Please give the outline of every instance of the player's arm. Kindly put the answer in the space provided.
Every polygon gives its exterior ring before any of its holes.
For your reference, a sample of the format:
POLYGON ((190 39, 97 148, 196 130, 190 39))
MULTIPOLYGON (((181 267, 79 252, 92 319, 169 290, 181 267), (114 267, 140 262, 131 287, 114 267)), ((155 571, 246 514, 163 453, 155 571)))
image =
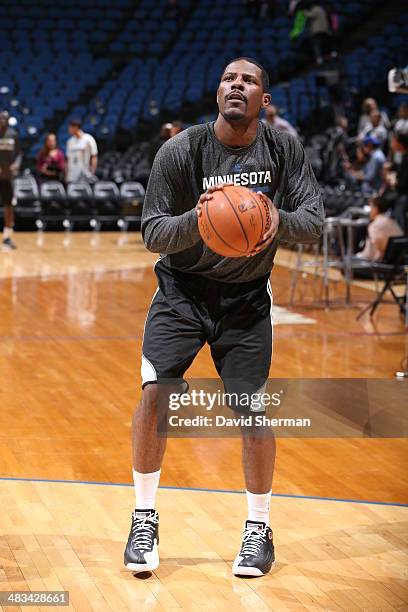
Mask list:
POLYGON ((145 244, 150 251, 165 254, 172 254, 190 248, 200 241, 196 209, 194 208, 180 215, 175 215, 177 201, 184 197, 189 188, 186 178, 188 174, 183 151, 179 151, 168 141, 158 152, 154 161, 148 183, 142 213, 141 229, 145 244))
POLYGON ((297 243, 308 243, 317 241, 323 231, 324 215, 324 207, 321 192, 310 163, 305 154, 302 144, 295 138, 288 136, 288 143, 289 147, 287 163, 289 164, 286 190, 283 199, 283 209, 279 209, 279 229, 277 234, 278 240, 297 243))

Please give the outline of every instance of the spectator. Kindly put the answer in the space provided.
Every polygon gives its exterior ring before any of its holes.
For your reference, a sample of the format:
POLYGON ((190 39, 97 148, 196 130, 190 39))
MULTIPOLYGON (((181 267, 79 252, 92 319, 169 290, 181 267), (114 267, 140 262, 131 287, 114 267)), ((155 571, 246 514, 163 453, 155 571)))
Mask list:
POLYGON ((178 120, 174 120, 171 125, 173 126, 170 129, 170 136, 171 138, 175 136, 180 133, 184 129, 182 121, 178 120))
POLYGON ((323 54, 327 47, 330 33, 330 26, 328 16, 324 8, 315 2, 310 8, 303 10, 304 13, 308 20, 308 24, 315 61, 320 65, 323 61, 323 54))
POLYGON ((151 167, 155 157, 158 151, 165 142, 172 137, 172 130, 174 127, 172 123, 166 123, 161 126, 160 131, 158 136, 151 141, 149 152, 149 161, 151 167))
POLYGON ((0 114, 0 201, 3 207, 4 221, 3 238, 2 245, 4 250, 14 250, 16 247, 12 239, 14 221, 13 202, 13 179, 17 174, 19 170, 21 162, 21 151, 19 138, 17 132, 9 126, 9 115, 7 111, 2 111, 0 114))
MULTIPOLYGON (((374 98, 366 98, 362 104, 362 113, 359 118, 357 132, 359 135, 366 128, 367 124, 371 123, 370 114, 373 110, 379 110, 377 102, 374 98)), ((390 124, 387 114, 383 111, 381 111, 382 123, 385 128, 389 128, 390 124)))
POLYGON ((93 182, 95 179, 95 174, 97 166, 98 156, 98 151, 96 142, 92 135, 82 131, 80 120, 76 119, 70 121, 69 126, 69 132, 71 135, 67 143, 66 182, 93 182))
POLYGON ((263 123, 270 126, 279 131, 287 132, 294 136, 298 137, 297 131, 295 129, 288 121, 278 115, 278 111, 276 106, 271 104, 265 108, 265 117, 263 123))
POLYGON ((369 115, 369 122, 365 126, 363 130, 359 133, 358 138, 361 142, 368 136, 372 136, 374 139, 379 141, 381 148, 386 144, 388 136, 388 132, 383 123, 383 119, 381 113, 378 109, 372 109, 369 115))
POLYGON ((401 154, 401 162, 396 170, 387 174, 386 180, 388 186, 395 189, 397 193, 397 200, 394 206, 393 215, 406 235, 408 228, 407 222, 408 202, 408 134, 398 133, 393 136, 391 143, 391 147, 393 151, 401 154))
POLYGON ((394 126, 394 133, 399 133, 408 134, 408 102, 402 102, 398 109, 398 119, 394 126))
POLYGON ((63 151, 57 147, 56 135, 54 133, 50 133, 45 136, 44 145, 37 157, 37 169, 40 180, 52 180, 50 179, 60 180, 64 180, 65 159, 63 151))
POLYGON ((364 140, 361 147, 357 151, 357 158, 362 161, 362 168, 359 170, 350 169, 350 165, 345 165, 348 170, 348 177, 354 182, 360 183, 362 188, 363 193, 368 194, 378 191, 381 187, 383 180, 383 175, 382 171, 385 160, 385 156, 379 145, 379 141, 371 136, 367 136, 364 140))
POLYGON ((368 227, 365 245, 363 250, 356 254, 356 258, 372 261, 382 261, 388 241, 391 237, 395 237, 403 235, 402 229, 395 220, 388 215, 393 203, 393 194, 385 191, 384 195, 373 197, 370 202, 370 216, 371 222, 368 227))

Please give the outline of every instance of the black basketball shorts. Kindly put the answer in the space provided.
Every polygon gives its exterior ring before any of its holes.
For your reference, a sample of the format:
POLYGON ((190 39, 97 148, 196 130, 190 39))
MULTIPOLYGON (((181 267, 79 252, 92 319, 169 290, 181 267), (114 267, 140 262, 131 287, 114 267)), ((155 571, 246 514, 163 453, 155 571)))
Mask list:
MULTIPOLYGON (((145 324, 142 353, 142 387, 152 383, 171 380, 179 383, 183 383, 183 376, 204 344, 208 342, 215 366, 227 393, 242 394, 254 394, 262 391, 268 377, 272 354, 272 295, 268 275, 250 282, 236 283, 219 282, 197 275, 171 270, 159 260, 154 267, 158 282, 158 288, 153 298, 145 324)), ((236 405, 230 407, 243 413, 248 410, 236 405)))
POLYGON ((0 202, 3 207, 7 207, 12 206, 13 192, 13 184, 11 180, 0 180, 0 202))

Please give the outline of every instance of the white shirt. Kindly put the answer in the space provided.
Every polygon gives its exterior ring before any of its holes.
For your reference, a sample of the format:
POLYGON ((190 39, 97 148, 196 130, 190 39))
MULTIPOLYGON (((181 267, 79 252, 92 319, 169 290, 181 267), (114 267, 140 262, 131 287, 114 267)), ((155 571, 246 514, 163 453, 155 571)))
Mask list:
POLYGON ((369 224, 367 232, 368 233, 364 249, 360 252, 356 254, 357 257, 373 261, 379 261, 383 258, 389 238, 404 235, 400 227, 395 220, 389 217, 385 214, 378 214, 373 221, 369 224))
POLYGON ((67 141, 67 182, 79 181, 82 174, 89 175, 90 173, 90 167, 91 157, 97 155, 98 151, 96 142, 92 135, 82 132, 79 137, 73 136, 67 141))

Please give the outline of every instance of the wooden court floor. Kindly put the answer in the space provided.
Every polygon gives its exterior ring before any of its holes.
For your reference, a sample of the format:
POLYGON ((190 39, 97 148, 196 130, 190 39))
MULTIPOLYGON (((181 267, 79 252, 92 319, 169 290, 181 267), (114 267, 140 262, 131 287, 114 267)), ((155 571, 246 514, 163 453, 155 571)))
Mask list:
MULTIPOLYGON (((120 557, 133 501, 132 488, 0 480, 1 519, 0 590, 38 585, 71 584, 75 598, 74 609, 166 609, 170 607, 224 609, 283 609, 408 610, 406 571, 407 507, 394 505, 375 505, 278 496, 284 495, 408 504, 408 446, 405 439, 278 439, 272 515, 280 550, 278 571, 262 581, 241 581, 231 578, 228 565, 236 551, 245 514, 243 495, 161 489, 160 504, 163 519, 162 564, 156 575, 144 582, 122 573, 120 557)), ((145 250, 137 234, 17 234, 18 251, 0 254, 0 478, 131 483, 130 423, 132 411, 140 395, 140 353, 145 314, 156 286, 152 268, 156 257, 145 250)), ((337 279, 331 284, 332 307, 326 311, 316 300, 317 285, 308 274, 301 278, 299 288, 303 303, 287 307, 293 254, 281 251, 271 278, 277 315, 271 376, 281 378, 391 378, 408 352, 407 333, 394 305, 381 306, 373 320, 355 321, 358 311, 374 294, 361 286, 354 286, 352 307, 343 306, 344 284, 337 279)), ((161 482, 163 486, 242 491, 239 440, 173 439, 169 441, 161 482)), ((205 347, 189 370, 190 377, 216 377, 209 352, 205 347)))

